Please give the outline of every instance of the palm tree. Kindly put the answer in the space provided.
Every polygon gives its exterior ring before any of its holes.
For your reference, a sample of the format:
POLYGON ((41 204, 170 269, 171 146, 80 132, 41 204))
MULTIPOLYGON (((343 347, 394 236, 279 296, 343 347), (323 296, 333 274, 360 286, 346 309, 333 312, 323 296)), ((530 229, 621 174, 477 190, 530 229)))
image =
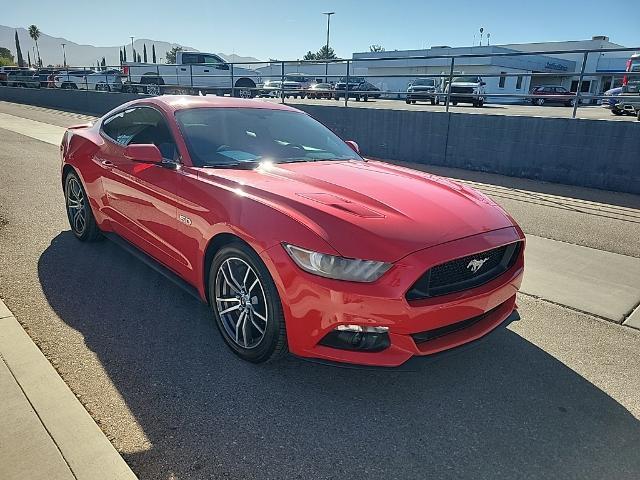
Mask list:
POLYGON ((31 38, 34 40, 36 47, 38 58, 38 65, 41 67, 42 63, 39 52, 38 41, 41 35, 41 31, 39 29, 36 25, 30 25, 28 29, 28 32, 31 38))

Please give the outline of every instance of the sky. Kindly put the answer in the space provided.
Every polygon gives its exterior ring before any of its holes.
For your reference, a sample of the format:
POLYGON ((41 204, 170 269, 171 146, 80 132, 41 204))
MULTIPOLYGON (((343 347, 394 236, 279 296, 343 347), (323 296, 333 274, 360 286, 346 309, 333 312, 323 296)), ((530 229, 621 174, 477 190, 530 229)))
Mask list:
POLYGON ((640 46, 640 22, 615 20, 625 18, 625 11, 638 18, 638 0, 607 2, 591 0, 542 0, 528 1, 458 0, 453 1, 409 0, 364 1, 244 0, 183 0, 179 2, 167 0, 145 0, 97 2, 72 2, 61 8, 59 2, 22 0, 8 2, 2 9, 1 24, 22 28, 34 23, 47 34, 66 38, 77 43, 105 46, 128 44, 131 36, 180 43, 202 51, 232 53, 262 59, 299 59, 309 50, 316 51, 326 42, 326 17, 321 12, 332 11, 330 43, 339 57, 350 57, 353 52, 368 51, 370 44, 380 44, 388 50, 418 49, 436 45, 467 46, 479 41, 479 27, 491 34, 491 44, 590 39, 594 35, 608 35, 611 41, 630 47, 640 46))

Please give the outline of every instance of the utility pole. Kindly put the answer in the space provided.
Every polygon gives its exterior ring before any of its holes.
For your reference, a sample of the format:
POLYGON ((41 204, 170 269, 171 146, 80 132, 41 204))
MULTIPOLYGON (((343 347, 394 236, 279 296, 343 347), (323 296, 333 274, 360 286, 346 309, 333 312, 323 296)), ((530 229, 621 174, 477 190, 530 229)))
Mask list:
POLYGON ((61 43, 62 48, 63 52, 63 67, 65 68, 67 67, 66 58, 66 53, 65 49, 66 43, 61 43))
MULTIPOLYGON (((335 14, 335 12, 322 12, 324 13, 322 14, 327 16, 327 32, 326 49, 326 53, 328 57, 329 52, 330 29, 330 21, 331 15, 335 14)), ((326 61, 325 64, 325 83, 328 83, 328 61, 326 61)), ((328 58, 327 59, 324 60, 328 60, 328 58)))

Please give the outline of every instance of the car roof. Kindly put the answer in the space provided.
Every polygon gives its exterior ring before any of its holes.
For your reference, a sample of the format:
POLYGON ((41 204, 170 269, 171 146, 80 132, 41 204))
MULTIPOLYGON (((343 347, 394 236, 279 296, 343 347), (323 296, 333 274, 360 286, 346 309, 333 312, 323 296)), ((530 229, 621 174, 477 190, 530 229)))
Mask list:
POLYGON ((255 100, 210 95, 204 96, 182 95, 165 95, 157 97, 135 100, 128 105, 133 106, 139 103, 150 103, 155 104, 168 110, 176 111, 195 108, 247 108, 277 110, 288 111, 303 113, 299 110, 279 103, 275 103, 264 100, 255 100))

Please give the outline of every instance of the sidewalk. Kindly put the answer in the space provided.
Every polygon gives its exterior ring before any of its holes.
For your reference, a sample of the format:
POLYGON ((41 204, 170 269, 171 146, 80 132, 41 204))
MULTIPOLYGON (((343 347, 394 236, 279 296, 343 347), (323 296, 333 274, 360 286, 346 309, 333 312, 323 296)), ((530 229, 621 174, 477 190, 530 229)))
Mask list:
POLYGON ((74 395, 0 299, 0 479, 10 480, 135 480, 136 477, 74 395))

